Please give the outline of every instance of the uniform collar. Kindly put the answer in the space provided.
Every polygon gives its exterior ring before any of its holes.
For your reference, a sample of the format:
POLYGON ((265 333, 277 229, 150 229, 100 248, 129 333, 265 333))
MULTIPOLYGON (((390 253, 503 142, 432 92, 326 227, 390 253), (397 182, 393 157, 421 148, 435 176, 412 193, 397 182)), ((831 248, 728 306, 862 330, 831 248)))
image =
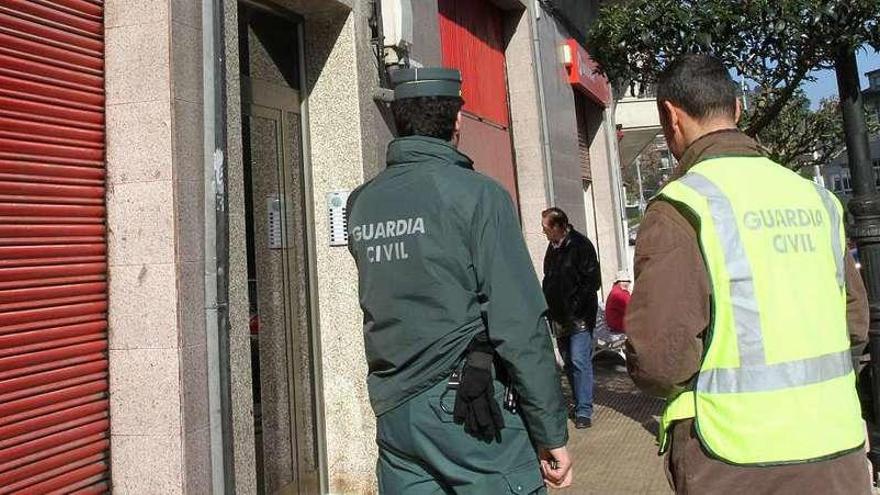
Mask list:
POLYGON ((437 160, 469 169, 473 169, 473 162, 469 157, 458 150, 449 141, 423 136, 411 136, 396 139, 389 144, 387 154, 387 163, 389 167, 398 166, 413 165, 428 160, 437 160))
POLYGON ((681 177, 697 164, 708 159, 734 156, 739 157, 758 157, 766 155, 759 144, 753 139, 737 129, 733 128, 712 132, 700 137, 689 146, 683 155, 675 178, 681 177))

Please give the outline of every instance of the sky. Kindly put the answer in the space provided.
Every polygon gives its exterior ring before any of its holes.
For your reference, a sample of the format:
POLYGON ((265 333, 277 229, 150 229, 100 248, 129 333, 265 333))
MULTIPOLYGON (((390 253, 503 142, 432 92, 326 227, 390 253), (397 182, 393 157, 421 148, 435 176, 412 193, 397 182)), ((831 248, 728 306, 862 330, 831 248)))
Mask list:
MULTIPOLYGON (((808 83, 804 84, 804 89, 811 101, 814 109, 818 107, 819 102, 824 98, 838 95, 836 76, 833 70, 815 72, 814 75, 817 79, 816 82, 808 83)), ((866 89, 868 82, 864 74, 869 71, 880 68, 880 53, 876 52, 868 46, 866 49, 859 51, 857 57, 862 89, 866 89)))

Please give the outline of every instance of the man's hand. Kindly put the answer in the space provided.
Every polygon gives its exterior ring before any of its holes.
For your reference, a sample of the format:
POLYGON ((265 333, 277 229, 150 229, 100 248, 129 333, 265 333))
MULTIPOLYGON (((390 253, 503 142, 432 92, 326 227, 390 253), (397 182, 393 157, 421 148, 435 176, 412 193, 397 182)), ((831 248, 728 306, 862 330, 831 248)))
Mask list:
POLYGON ((572 483, 573 477, 572 464, 566 446, 551 450, 541 449, 539 456, 540 457, 542 474, 546 483, 552 488, 556 489, 569 487, 572 483))

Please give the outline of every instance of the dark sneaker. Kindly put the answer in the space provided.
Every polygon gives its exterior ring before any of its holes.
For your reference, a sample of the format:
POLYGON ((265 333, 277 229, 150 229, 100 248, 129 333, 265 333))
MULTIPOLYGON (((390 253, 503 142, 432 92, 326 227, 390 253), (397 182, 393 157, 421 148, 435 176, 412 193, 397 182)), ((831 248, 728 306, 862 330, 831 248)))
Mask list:
POLYGON ((583 429, 590 428, 592 425, 591 418, 582 417, 578 417, 575 421, 575 428, 578 429, 583 429))

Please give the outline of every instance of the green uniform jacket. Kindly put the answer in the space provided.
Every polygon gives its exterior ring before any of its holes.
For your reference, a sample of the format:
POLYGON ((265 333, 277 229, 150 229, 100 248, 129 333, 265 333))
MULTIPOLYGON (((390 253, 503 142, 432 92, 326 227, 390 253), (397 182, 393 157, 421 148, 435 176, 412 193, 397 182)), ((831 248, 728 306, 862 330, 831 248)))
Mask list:
POLYGON ((364 315, 364 338, 369 369, 368 386, 373 409, 378 417, 450 376, 474 336, 486 329, 480 310, 485 310, 488 335, 520 395, 520 407, 534 443, 539 447, 556 448, 567 443, 566 413, 545 316, 546 305, 523 239, 517 214, 508 193, 494 181, 472 170, 472 161, 447 142, 419 136, 397 139, 389 145, 387 169, 352 193, 348 204, 350 250, 358 266, 360 302, 364 315))

